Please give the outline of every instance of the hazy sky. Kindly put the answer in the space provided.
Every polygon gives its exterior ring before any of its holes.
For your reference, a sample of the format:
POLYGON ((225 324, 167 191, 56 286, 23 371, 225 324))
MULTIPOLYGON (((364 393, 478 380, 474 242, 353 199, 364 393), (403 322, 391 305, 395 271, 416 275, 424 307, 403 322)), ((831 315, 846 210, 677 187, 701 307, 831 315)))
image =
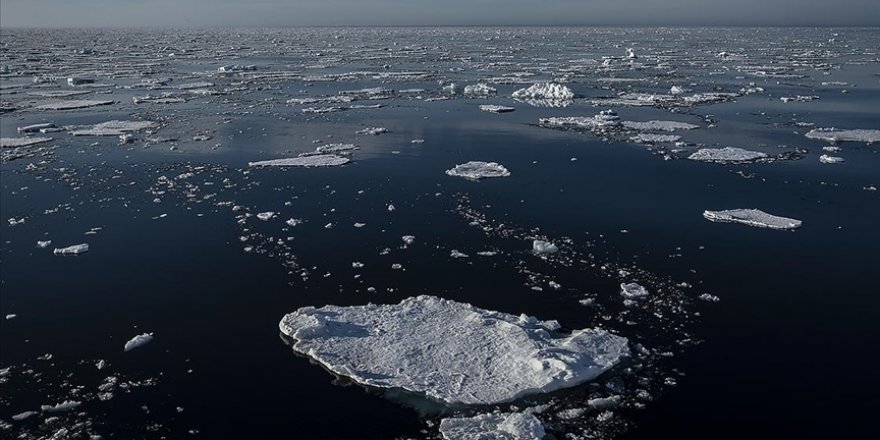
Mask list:
POLYGON ((880 0, 249 0, 0 0, 0 26, 94 27, 147 26, 290 26, 317 25, 460 25, 494 24, 553 25, 561 24, 610 25, 627 24, 668 25, 880 25, 880 0))

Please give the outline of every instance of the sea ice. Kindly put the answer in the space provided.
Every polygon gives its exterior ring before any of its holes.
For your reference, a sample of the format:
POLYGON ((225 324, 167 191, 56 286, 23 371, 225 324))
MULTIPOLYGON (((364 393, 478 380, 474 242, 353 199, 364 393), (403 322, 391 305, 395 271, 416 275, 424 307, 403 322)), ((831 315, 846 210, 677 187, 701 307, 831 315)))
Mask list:
POLYGON ((722 222, 739 223, 751 226, 782 230, 795 229, 801 227, 802 223, 800 220, 776 216, 767 213, 756 209, 732 209, 734 210, 714 211, 706 210, 702 215, 707 219, 714 222, 722 222))
POLYGON ((547 392, 577 385, 595 378, 615 365, 628 353, 627 340, 600 329, 575 330, 569 335, 558 332, 559 324, 554 321, 543 322, 525 315, 518 316, 480 309, 471 305, 429 296, 410 297, 395 305, 385 305, 305 307, 285 316, 278 325, 282 333, 293 339, 293 349, 312 358, 334 373, 347 377, 361 384, 382 388, 402 389, 448 403, 491 404, 511 401, 526 395, 547 392))
POLYGON ((480 105, 480 110, 493 113, 503 113, 516 111, 514 107, 498 105, 480 105))
POLYGON ((275 216, 275 212, 269 211, 265 212, 263 212, 256 214, 256 216, 259 220, 266 221, 270 220, 271 219, 275 216))
POLYGON ((128 121, 113 120, 100 123, 87 128, 71 131, 70 134, 76 136, 120 136, 128 132, 141 130, 149 128, 155 127, 157 123, 150 121, 128 121))
POLYGON ((632 299, 648 296, 649 294, 648 290, 644 287, 636 283, 620 283, 621 295, 627 298, 632 299))
POLYGON ((439 429, 444 440, 541 440, 546 434, 542 423, 532 413, 489 413, 467 418, 446 418, 441 421, 439 429))
POLYGON ((843 130, 828 128, 821 128, 812 130, 806 134, 806 138, 823 140, 831 142, 844 142, 848 141, 869 143, 880 142, 880 130, 865 129, 843 130))
POLYGON ((510 172, 502 165, 495 162, 471 161, 466 163, 457 165, 453 168, 446 171, 447 176, 461 177, 472 180, 479 180, 485 178, 502 177, 506 177, 510 176, 510 172))
POLYGON ((63 110, 87 108, 114 104, 116 101, 108 100, 65 100, 41 105, 34 107, 38 110, 63 110))
POLYGON ((0 148, 8 148, 25 147, 42 143, 50 142, 54 139, 50 137, 4 137, 0 139, 0 148))
POLYGON ((464 88, 464 95, 469 96, 488 96, 497 93, 496 89, 484 83, 479 83, 474 85, 469 85, 464 88))
POLYGON ((124 351, 127 352, 145 345, 150 342, 154 339, 153 333, 146 333, 135 336, 125 343, 124 347, 124 351))
POLYGON ((647 133, 640 133, 631 137, 630 140, 639 143, 667 143, 676 142, 680 140, 682 136, 674 135, 655 134, 647 133))
POLYGON ((831 156, 824 154, 819 157, 819 161, 824 164, 836 164, 845 162, 845 158, 835 156, 831 156))
POLYGON ((549 254, 558 252, 558 247, 554 244, 550 242, 537 239, 533 241, 533 252, 537 254, 549 254))
POLYGON ((389 132, 386 128, 382 127, 368 127, 357 131, 356 134, 373 135, 377 135, 389 132))
POLYGON ((699 128, 699 125, 698 125, 675 121, 665 121, 654 120, 645 122, 629 121, 624 121, 620 123, 625 127, 633 130, 648 131, 664 131, 689 130, 699 128))
POLYGON ((89 251, 89 245, 85 243, 79 244, 70 246, 63 248, 55 248, 53 252, 56 255, 77 255, 89 251))
POLYGON ((721 163, 741 163, 754 161, 764 159, 769 156, 763 152, 752 151, 734 147, 719 148, 721 149, 709 148, 703 148, 690 155, 687 159, 699 161, 721 163))
POLYGON ((51 413, 71 411, 81 405, 81 401, 65 400, 64 402, 53 405, 42 405, 40 410, 51 413))
POLYGON ((249 162, 249 166, 282 166, 305 167, 326 167, 343 165, 351 161, 349 158, 332 154, 319 154, 315 155, 310 155, 293 158, 288 158, 253 162, 249 162))
POLYGON ((574 93, 567 87, 563 85, 549 82, 538 82, 527 88, 520 89, 513 92, 512 96, 514 99, 521 100, 533 106, 546 107, 564 107, 568 105, 574 97, 574 93))

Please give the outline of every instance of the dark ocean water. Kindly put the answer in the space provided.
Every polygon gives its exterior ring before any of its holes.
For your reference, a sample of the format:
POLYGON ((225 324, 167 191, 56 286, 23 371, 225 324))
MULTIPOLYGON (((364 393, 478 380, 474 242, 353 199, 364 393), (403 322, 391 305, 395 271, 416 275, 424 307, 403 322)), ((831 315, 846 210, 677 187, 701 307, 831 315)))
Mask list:
MULTIPOLYGON (((119 105, 64 112, 39 112, 26 108, 34 97, 4 90, 3 101, 18 108, 2 116, 2 137, 16 137, 15 127, 50 120, 61 126, 124 119, 162 120, 158 135, 179 137, 172 151, 170 143, 117 145, 117 137, 75 137, 56 132, 49 151, 1 163, 0 315, 18 315, 0 322, 0 368, 12 367, 0 384, 0 417, 10 438, 39 438, 79 422, 106 438, 258 438, 377 439, 437 437, 436 420, 457 412, 397 399, 347 383, 293 352, 278 335, 280 317, 303 306, 393 303, 414 295, 431 294, 493 310, 559 320, 565 329, 599 325, 634 340, 668 344, 673 355, 650 366, 652 397, 642 408, 622 408, 617 415, 623 422, 602 432, 623 438, 872 438, 880 388, 876 373, 880 313, 877 280, 880 209, 877 190, 864 189, 880 184, 877 144, 841 143, 845 164, 819 164, 825 142, 805 138, 802 121, 821 127, 880 129, 877 29, 768 29, 776 49, 752 30, 500 30, 499 44, 489 29, 396 31, 352 30, 331 47, 331 30, 294 34, 248 31, 244 41, 213 54, 218 36, 182 33, 177 52, 189 43, 198 56, 159 64, 147 77, 180 76, 226 64, 257 64, 257 72, 281 70, 319 74, 364 70, 431 71, 430 78, 392 83, 378 81, 243 80, 243 89, 180 104, 137 106, 130 99, 147 93, 116 87, 86 99, 115 99, 119 105), (678 120, 702 126, 680 134, 685 141, 710 146, 733 146, 770 152, 804 148, 801 160, 735 165, 701 163, 684 159, 665 160, 658 148, 536 126, 540 116, 592 116, 600 110, 586 100, 627 90, 663 93, 676 83, 701 92, 716 87, 734 91, 753 81, 767 91, 718 104, 677 109, 619 107, 621 120, 678 120), (555 78, 573 59, 620 55, 633 44, 646 65, 611 71, 581 70, 566 83, 579 97, 567 108, 532 107, 508 98, 521 85, 497 85, 498 97, 428 102, 395 94, 379 108, 309 116, 283 101, 296 96, 319 96, 366 87, 423 88, 425 97, 439 95, 438 79, 474 84, 495 69, 539 71, 534 80, 555 78), (629 323, 616 307, 620 281, 603 264, 639 270, 657 286, 688 282, 682 294, 690 300, 681 316, 629 323), (359 144, 349 165, 320 169, 254 169, 246 163, 311 151, 315 140, 359 144), (593 264, 551 264, 530 255, 531 242, 518 233, 488 234, 461 215, 463 205, 475 209, 500 227, 553 238, 593 264), (796 232, 706 222, 702 211, 752 207, 805 222, 796 232), (446 169, 471 160, 498 161, 510 170, 511 177, 473 182, 444 175, 446 169), (12 422, 11 415, 70 399, 83 401, 78 410, 48 424, 43 414, 12 422), (735 65, 786 65, 803 78, 745 78, 735 65), (111 374, 134 384, 105 402, 94 397, 97 387, 111 374), (507 48, 514 66, 484 66, 493 44, 507 48), (643 78, 644 82, 609 91, 594 80, 609 76, 643 78), (90 251, 77 257, 53 256, 52 248, 88 242, 90 251), (532 290, 531 270, 560 282, 562 289, 532 290), (156 338, 143 348, 122 352, 128 338, 149 331, 156 338), (478 111, 481 103, 514 105, 516 112, 498 115, 478 111), (710 55, 723 50, 745 54, 745 61, 723 64, 710 55), (425 46, 415 55, 395 57, 394 43, 425 46), (163 174, 176 182, 165 194, 149 192, 163 174), (577 303, 587 293, 606 303, 601 311, 577 303), (778 96, 819 95, 819 101, 782 103, 778 96), (389 133, 376 136, 354 135, 365 126, 387 127, 389 133), (278 213, 269 222, 235 216, 266 211, 278 213), (273 38, 290 41, 296 53, 284 57, 273 38), (414 246, 401 250, 401 235, 416 235, 414 246), (190 142, 189 137, 211 130, 210 142, 190 142), (848 94, 822 81, 846 81, 848 94), (721 298, 717 304, 696 299, 705 292, 721 298), (321 61, 332 65, 314 72, 304 65, 321 61), (486 248, 501 251, 497 257, 477 257, 486 248), (449 258, 453 248, 471 255, 466 259, 449 258), (305 220, 293 228, 283 224, 288 217, 305 220), (36 247, 37 240, 53 240, 46 250, 36 247), (26 218, 14 227, 5 220, 26 218), (791 54, 815 49, 809 57, 791 54)), ((26 43, 27 33, 5 30, 2 63, 18 71, 35 64, 61 75, 77 71, 65 51, 91 40, 80 35, 26 43)), ((141 51, 99 33, 92 74, 110 83, 130 84, 138 78, 117 73, 141 51)), ((545 421, 551 436, 581 435, 595 425, 589 413, 577 424, 545 421)), ((583 401, 597 390, 588 384, 552 396, 554 404, 583 401)), ((2 85, 27 84, 35 73, 3 76, 2 85)), ((208 80, 234 88, 239 77, 207 76, 208 80)), ((156 34, 150 44, 174 39, 156 34)))

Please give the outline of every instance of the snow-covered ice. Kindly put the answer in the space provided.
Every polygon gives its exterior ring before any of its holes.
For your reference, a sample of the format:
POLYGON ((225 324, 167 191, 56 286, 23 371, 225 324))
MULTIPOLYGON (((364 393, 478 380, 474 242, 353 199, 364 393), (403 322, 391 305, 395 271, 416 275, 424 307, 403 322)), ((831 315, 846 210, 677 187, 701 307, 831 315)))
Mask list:
POLYGON ((600 329, 581 329, 564 335, 555 321, 541 321, 525 315, 518 316, 481 309, 471 305, 430 296, 418 296, 403 300, 400 304, 385 305, 305 307, 285 316, 278 325, 282 333, 293 339, 293 349, 312 358, 334 373, 347 377, 361 384, 382 388, 401 389, 447 403, 490 404, 511 401, 526 395, 547 392, 577 385, 595 378, 615 365, 628 353, 627 340, 600 329))
POLYGON ((144 333, 139 335, 135 336, 125 343, 124 348, 125 352, 138 348, 150 342, 154 339, 153 333, 144 333))
POLYGON ((489 413, 466 418, 446 418, 441 421, 439 429, 444 440, 541 440, 545 435, 545 430, 543 424, 532 413, 489 413))
POLYGON ((277 166, 308 167, 324 167, 344 165, 351 161, 349 158, 332 154, 319 154, 315 155, 310 155, 291 158, 278 159, 254 162, 249 162, 249 166, 255 167, 266 166, 277 166))
POLYGON ((795 229, 801 227, 802 221, 794 219, 772 215, 757 209, 732 209, 734 210, 712 211, 706 210, 702 215, 707 219, 714 222, 722 222, 739 223, 751 226, 782 230, 795 229))
POLYGON ((460 177, 472 180, 478 180, 486 178, 503 177, 507 177, 511 174, 504 166, 495 162, 471 161, 466 163, 457 165, 453 168, 446 171, 447 175, 456 177, 460 177))

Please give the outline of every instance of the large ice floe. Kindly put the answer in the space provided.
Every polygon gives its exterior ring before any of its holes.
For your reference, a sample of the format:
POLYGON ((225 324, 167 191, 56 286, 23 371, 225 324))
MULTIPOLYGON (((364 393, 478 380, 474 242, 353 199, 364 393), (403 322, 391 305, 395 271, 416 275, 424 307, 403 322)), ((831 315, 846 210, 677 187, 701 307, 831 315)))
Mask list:
POLYGON ((690 155, 687 159, 698 161, 720 163, 743 163, 752 162, 768 158, 769 156, 762 152, 752 151, 734 147, 726 147, 724 148, 703 148, 690 155))
POLYGON ((471 161, 466 163, 457 165, 453 168, 446 171, 447 175, 456 177, 460 177, 472 180, 478 180, 486 178, 501 177, 506 177, 510 176, 510 172, 502 165, 495 162, 471 161))
POLYGON ((468 304, 425 295, 406 299, 399 304, 383 305, 306 307, 285 316, 278 324, 282 334, 290 338, 294 350, 315 360, 332 372, 366 386, 403 390, 450 404, 491 404, 511 401, 527 395, 548 392, 577 385, 592 380, 615 365, 629 354, 627 340, 600 329, 581 329, 564 335, 555 321, 541 321, 525 315, 517 316, 478 308, 468 304))
POLYGON ((292 158, 288 158, 251 162, 247 165, 254 167, 279 166, 284 167, 326 167, 343 165, 351 161, 349 158, 333 154, 316 154, 292 158))
POLYGON ((86 108, 100 106, 115 104, 115 101, 109 100, 63 100, 65 101, 60 101, 36 106, 35 109, 40 110, 65 110, 86 108))
POLYGON ((526 412, 524 413, 490 413, 467 418, 446 418, 441 421, 439 429, 444 440, 541 440, 545 435, 544 425, 533 414, 526 412))
POLYGON ((512 93, 513 98, 527 103, 534 106, 543 107, 565 107, 569 105, 575 96, 573 92, 567 87, 563 85, 550 82, 538 82, 527 88, 519 89, 512 93))
POLYGON ((757 209, 731 209, 733 210, 713 211, 706 210, 702 215, 707 219, 714 222, 724 222, 744 224, 750 226, 767 228, 779 230, 787 230, 800 228, 802 224, 800 220, 772 215, 757 209))
POLYGON ((862 142, 869 143, 880 142, 880 130, 866 129, 843 130, 830 128, 822 128, 809 131, 806 135, 806 138, 823 140, 831 142, 862 142))
POLYGON ((101 123, 89 127, 76 129, 70 132, 71 135, 78 136, 119 136, 129 132, 142 130, 155 127, 157 124, 151 121, 128 121, 113 120, 101 123))
POLYGON ((50 137, 4 137, 0 139, 0 148, 9 148, 24 147, 38 144, 43 143, 50 142, 54 139, 50 137))

